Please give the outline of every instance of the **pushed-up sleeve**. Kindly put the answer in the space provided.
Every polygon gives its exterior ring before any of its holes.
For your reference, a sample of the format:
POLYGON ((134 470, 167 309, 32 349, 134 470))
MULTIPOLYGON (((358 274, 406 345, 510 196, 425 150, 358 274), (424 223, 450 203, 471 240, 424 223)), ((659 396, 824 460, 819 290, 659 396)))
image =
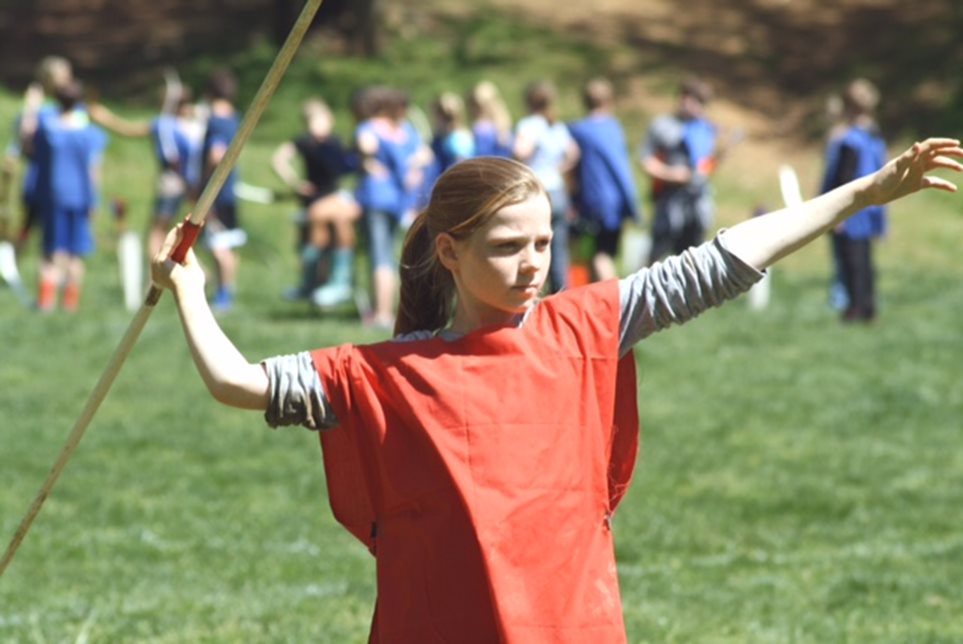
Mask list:
POLYGON ((303 352, 297 354, 273 357, 263 362, 269 381, 270 402, 264 416, 266 421, 273 428, 290 425, 301 425, 309 429, 316 430, 330 429, 336 426, 338 422, 329 400, 325 395, 320 379, 309 352, 303 352))
POLYGON ((739 295, 749 289, 763 274, 734 255, 726 247, 724 230, 715 239, 654 264, 620 280, 620 355, 627 353, 635 343, 657 331, 689 321, 705 311, 739 295))

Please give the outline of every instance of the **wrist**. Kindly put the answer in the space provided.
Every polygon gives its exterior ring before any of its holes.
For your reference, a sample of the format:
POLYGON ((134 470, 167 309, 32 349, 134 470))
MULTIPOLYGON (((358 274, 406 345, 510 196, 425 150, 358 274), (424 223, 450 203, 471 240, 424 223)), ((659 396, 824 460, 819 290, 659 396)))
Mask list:
POLYGON ((851 211, 856 212, 865 208, 876 204, 877 200, 874 194, 874 184, 872 175, 868 175, 859 178, 853 181, 854 189, 851 211))
POLYGON ((172 291, 177 301, 182 303, 199 300, 198 299, 206 301, 206 297, 205 293, 203 280, 185 279, 185 275, 186 271, 180 271, 181 275, 179 277, 172 277, 172 291))

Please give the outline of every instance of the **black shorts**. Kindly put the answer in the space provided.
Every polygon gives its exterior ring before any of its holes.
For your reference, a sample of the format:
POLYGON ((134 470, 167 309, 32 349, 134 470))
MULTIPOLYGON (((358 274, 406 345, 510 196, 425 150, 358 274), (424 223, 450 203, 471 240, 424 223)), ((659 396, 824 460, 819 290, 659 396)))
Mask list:
POLYGON ((600 229, 595 237, 596 249, 596 253, 603 253, 612 257, 617 255, 620 243, 622 233, 621 228, 615 230, 611 230, 600 229))
POLYGON ((225 230, 231 230, 239 227, 236 205, 235 203, 225 203, 221 204, 215 204, 212 210, 211 214, 220 224, 225 230))

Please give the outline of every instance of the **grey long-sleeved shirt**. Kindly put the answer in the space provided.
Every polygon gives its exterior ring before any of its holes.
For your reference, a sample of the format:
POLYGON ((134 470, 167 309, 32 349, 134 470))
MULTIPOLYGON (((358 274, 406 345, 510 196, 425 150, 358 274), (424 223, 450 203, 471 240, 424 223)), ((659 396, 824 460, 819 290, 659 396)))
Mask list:
MULTIPOLYGON (((713 240, 645 268, 620 280, 620 357, 629 352, 634 344, 655 332, 691 320, 706 310, 735 297, 749 289, 763 274, 727 250, 724 230, 713 240)), ((325 429, 337 426, 337 420, 326 397, 308 351, 296 354, 276 357, 263 361, 270 383, 270 403, 264 417, 271 427, 299 424, 312 429, 325 429)), ((430 338, 436 335, 430 331, 418 331, 395 338, 395 342, 430 338)), ((443 331, 437 334, 445 340, 457 339, 458 335, 443 331)), ((518 316, 517 325, 524 324, 525 316, 518 316)))

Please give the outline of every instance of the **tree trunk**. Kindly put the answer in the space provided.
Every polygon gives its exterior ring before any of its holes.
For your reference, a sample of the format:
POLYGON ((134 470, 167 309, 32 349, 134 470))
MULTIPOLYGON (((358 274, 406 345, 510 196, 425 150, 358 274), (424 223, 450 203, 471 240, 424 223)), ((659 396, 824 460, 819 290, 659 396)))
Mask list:
POLYGON ((355 29, 352 35, 353 47, 357 52, 367 57, 377 55, 380 50, 381 1, 377 0, 357 0, 353 4, 355 16, 355 29))

